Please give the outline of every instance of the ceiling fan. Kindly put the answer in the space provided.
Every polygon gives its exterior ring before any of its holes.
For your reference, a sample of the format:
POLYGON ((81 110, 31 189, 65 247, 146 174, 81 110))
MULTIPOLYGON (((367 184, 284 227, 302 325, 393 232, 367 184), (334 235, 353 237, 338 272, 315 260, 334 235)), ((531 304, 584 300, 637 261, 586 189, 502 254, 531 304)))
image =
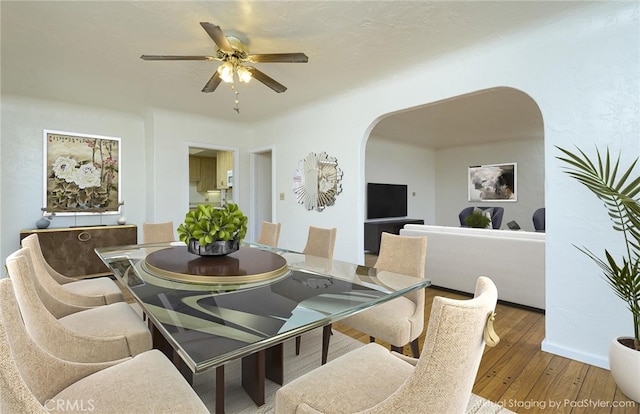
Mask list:
MULTIPOLYGON (((217 45, 216 56, 185 56, 163 55, 141 55, 142 60, 214 60, 223 62, 205 85, 202 91, 206 93, 213 92, 223 80, 234 85, 236 79, 245 83, 254 78, 278 93, 286 92, 286 87, 256 68, 250 65, 254 63, 307 63, 309 58, 303 53, 250 54, 247 47, 241 40, 234 36, 226 36, 219 26, 206 22, 199 23, 217 45)), ((236 110, 238 112, 236 99, 236 110)))

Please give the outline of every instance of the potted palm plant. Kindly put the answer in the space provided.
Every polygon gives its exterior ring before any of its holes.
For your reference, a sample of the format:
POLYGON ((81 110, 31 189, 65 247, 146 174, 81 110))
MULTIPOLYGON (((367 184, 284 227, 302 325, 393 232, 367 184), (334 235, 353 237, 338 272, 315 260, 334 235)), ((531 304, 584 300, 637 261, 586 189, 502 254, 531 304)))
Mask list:
POLYGON ((640 402, 640 197, 640 176, 633 175, 638 159, 637 157, 626 170, 620 166, 620 156, 612 161, 608 149, 604 156, 596 149, 597 161, 592 161, 580 148, 576 153, 557 147, 565 155, 556 157, 567 164, 566 173, 584 185, 602 201, 608 212, 614 230, 621 233, 624 244, 624 252, 621 258, 616 258, 606 249, 602 258, 583 246, 578 248, 589 257, 601 268, 604 278, 612 288, 618 297, 624 300, 633 317, 634 337, 619 337, 612 340, 609 351, 610 370, 618 386, 627 397, 640 402))
POLYGON ((187 244, 189 252, 200 255, 225 255, 238 250, 240 243, 246 234, 248 219, 236 204, 229 203, 220 209, 207 204, 199 204, 197 208, 186 213, 184 222, 180 224, 177 230, 180 240, 187 244))

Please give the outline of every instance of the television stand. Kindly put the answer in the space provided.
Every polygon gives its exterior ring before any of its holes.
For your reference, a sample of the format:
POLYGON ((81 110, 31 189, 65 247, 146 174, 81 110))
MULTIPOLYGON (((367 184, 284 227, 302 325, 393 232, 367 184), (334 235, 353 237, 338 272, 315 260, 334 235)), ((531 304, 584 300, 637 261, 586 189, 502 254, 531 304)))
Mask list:
POLYGON ((390 219, 388 220, 364 222, 364 250, 374 254, 379 254, 381 235, 384 232, 395 234, 399 234, 401 229, 407 224, 424 224, 424 220, 418 219, 390 219))

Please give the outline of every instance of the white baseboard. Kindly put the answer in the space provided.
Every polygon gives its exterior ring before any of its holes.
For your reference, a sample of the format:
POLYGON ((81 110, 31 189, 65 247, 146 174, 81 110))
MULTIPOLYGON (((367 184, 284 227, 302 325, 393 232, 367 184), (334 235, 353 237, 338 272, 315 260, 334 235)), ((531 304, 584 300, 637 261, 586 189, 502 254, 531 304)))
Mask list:
POLYGON ((600 356, 578 352, 572 349, 561 346, 551 343, 544 339, 542 342, 541 347, 542 351, 574 360, 609 370, 609 364, 608 357, 604 358, 600 356))

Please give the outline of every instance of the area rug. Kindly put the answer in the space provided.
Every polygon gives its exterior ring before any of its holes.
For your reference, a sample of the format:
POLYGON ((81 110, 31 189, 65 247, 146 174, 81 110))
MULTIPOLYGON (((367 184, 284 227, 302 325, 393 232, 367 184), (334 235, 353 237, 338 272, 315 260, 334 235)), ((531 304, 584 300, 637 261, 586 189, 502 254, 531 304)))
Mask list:
MULTIPOLYGON (((265 385, 265 404, 258 408, 241 386, 240 381, 241 366, 240 361, 233 361, 225 366, 225 413, 230 414, 266 414, 274 412, 274 403, 275 393, 280 386, 267 379, 265 385)), ((284 380, 285 384, 302 375, 320 366, 322 329, 317 329, 303 335, 300 355, 295 356, 295 340, 291 339, 284 344, 284 380)), ((194 388, 211 413, 215 413, 215 369, 204 373, 196 375, 194 379, 194 388)), ((340 356, 363 345, 363 343, 334 330, 329 349, 328 362, 340 356)), ((467 411, 468 414, 489 414, 498 413, 502 414, 511 412, 502 407, 476 395, 472 395, 467 411)))

